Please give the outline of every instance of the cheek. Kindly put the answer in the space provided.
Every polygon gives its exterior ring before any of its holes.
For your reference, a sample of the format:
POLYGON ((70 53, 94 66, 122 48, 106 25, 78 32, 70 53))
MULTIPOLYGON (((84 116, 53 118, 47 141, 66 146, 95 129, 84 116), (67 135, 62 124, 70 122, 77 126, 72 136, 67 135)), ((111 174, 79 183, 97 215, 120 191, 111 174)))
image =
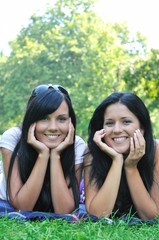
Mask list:
POLYGON ((43 130, 43 125, 42 125, 38 123, 37 122, 35 129, 35 136, 38 140, 39 136, 43 130))
POLYGON ((58 127, 60 128, 62 132, 67 134, 69 130, 69 124, 64 124, 58 127))
POLYGON ((35 136, 38 141, 39 139, 39 134, 40 136, 38 129, 36 127, 35 132, 35 136))
POLYGON ((64 127, 68 132, 69 128, 69 123, 66 123, 64 126, 64 127))
POLYGON ((105 135, 103 139, 104 142, 108 145, 109 145, 111 139, 110 138, 108 135, 105 135))

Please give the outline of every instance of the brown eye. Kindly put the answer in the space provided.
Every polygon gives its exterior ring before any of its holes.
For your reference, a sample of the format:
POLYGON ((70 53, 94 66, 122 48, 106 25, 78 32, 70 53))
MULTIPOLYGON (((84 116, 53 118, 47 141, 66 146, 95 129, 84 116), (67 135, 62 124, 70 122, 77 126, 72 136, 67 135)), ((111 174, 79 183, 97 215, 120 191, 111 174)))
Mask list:
POLYGON ((122 122, 126 125, 128 125, 133 122, 130 120, 125 120, 122 122))
POLYGON ((68 117, 63 116, 59 116, 59 118, 58 118, 60 122, 64 122, 68 120, 68 117))
POLYGON ((110 126, 111 126, 115 123, 111 121, 108 121, 107 123, 106 121, 104 125, 109 127, 110 126))

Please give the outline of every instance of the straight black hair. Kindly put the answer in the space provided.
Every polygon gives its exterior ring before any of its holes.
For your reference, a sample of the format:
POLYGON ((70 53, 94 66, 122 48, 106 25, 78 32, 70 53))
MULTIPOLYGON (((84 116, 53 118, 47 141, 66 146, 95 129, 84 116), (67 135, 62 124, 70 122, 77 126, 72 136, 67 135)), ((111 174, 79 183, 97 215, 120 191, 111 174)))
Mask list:
MULTIPOLYGON (((18 156, 18 164, 20 176, 23 183, 26 182, 35 164, 38 155, 36 151, 32 146, 27 143, 28 132, 31 125, 33 123, 44 118, 45 116, 50 114, 57 110, 63 100, 67 103, 69 110, 69 115, 73 124, 75 130, 76 128, 76 119, 75 114, 70 98, 68 97, 68 93, 66 94, 52 87, 48 87, 45 91, 40 91, 36 95, 34 90, 29 100, 27 106, 25 115, 23 120, 22 127, 22 132, 21 137, 18 143, 13 152, 10 163, 7 182, 7 191, 9 199, 10 197, 10 183, 13 166, 16 157, 18 156)), ((79 194, 77 181, 75 171, 75 149, 74 143, 64 150, 61 155, 61 163, 65 178, 69 177, 70 183, 69 187, 73 188, 72 189, 75 203, 75 208, 79 207, 78 206, 79 200, 79 194)), ((50 167, 48 163, 45 177, 43 186, 39 197, 35 206, 33 210, 39 211, 54 212, 54 207, 51 200, 50 177, 50 167)), ((75 132, 74 134, 74 140, 75 138, 75 132)))
MULTIPOLYGON (((92 160, 91 168, 90 181, 95 180, 98 188, 100 188, 104 182, 112 163, 112 159, 107 155, 103 153, 93 140, 95 132, 103 128, 104 116, 105 111, 107 108, 109 106, 116 103, 120 103, 126 106, 138 119, 141 125, 144 130, 144 136, 146 143, 146 150, 145 154, 139 162, 138 165, 138 169, 147 190, 150 191, 153 181, 154 164, 155 154, 155 147, 154 142, 151 122, 148 110, 143 102, 138 96, 133 93, 129 92, 114 92, 104 100, 99 105, 94 112, 89 124, 88 131, 89 135, 88 140, 88 147, 93 159, 92 160)), ((133 204, 131 199, 126 180, 124 171, 123 170, 120 187, 114 211, 121 209, 122 212, 128 211, 133 204)))

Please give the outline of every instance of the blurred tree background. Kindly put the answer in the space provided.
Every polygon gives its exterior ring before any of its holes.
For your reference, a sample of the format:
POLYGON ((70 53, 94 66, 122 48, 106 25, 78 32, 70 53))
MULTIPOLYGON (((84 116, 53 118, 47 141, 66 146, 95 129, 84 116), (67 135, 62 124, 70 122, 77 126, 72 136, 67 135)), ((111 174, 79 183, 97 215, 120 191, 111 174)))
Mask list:
POLYGON ((138 33, 133 37, 125 23, 119 24, 105 23, 95 12, 93 6, 95 0, 57 0, 54 6, 48 6, 47 11, 41 16, 33 15, 27 27, 22 28, 16 39, 10 43, 11 49, 10 56, 5 56, 2 52, 0 56, 0 134, 9 127, 21 124, 27 101, 33 88, 39 84, 50 83, 63 85, 69 91, 77 117, 77 133, 87 141, 87 131, 89 120, 94 110, 101 101, 112 92, 117 91, 131 91, 137 94, 144 101, 150 112, 154 128, 154 133, 155 137, 159 137, 159 67, 159 50, 154 49, 148 50, 145 37, 138 33))

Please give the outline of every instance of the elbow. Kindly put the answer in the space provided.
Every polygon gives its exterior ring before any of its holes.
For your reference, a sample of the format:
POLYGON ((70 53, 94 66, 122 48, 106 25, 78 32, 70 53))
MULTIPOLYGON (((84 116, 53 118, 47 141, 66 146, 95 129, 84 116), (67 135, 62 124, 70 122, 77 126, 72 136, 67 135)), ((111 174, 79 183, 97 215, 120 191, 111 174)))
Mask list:
POLYGON ((60 210, 55 210, 55 212, 53 213, 58 214, 71 214, 72 213, 74 209, 71 210, 67 209, 69 210, 65 209, 58 209, 60 210))
POLYGON ((21 204, 19 204, 15 201, 11 201, 11 199, 9 202, 12 207, 17 211, 33 211, 33 208, 27 205, 21 204))
POLYGON ((75 207, 74 203, 73 205, 69 206, 70 205, 66 206, 61 207, 63 206, 56 206, 56 208, 54 208, 54 212, 57 214, 70 214, 74 211, 76 210, 75 207))
POLYGON ((141 212, 139 213, 138 211, 138 214, 141 219, 141 220, 145 221, 143 220, 148 220, 155 219, 159 217, 159 210, 158 212, 156 208, 154 211, 148 212, 141 212))
POLYGON ((97 212, 93 210, 95 209, 92 209, 86 202, 86 211, 87 213, 98 217, 96 213, 97 212))
POLYGON ((87 213, 95 216, 99 218, 103 217, 107 217, 107 219, 110 215, 111 213, 112 212, 107 209, 104 210, 99 208, 96 208, 92 206, 87 206, 86 204, 86 209, 87 213))

